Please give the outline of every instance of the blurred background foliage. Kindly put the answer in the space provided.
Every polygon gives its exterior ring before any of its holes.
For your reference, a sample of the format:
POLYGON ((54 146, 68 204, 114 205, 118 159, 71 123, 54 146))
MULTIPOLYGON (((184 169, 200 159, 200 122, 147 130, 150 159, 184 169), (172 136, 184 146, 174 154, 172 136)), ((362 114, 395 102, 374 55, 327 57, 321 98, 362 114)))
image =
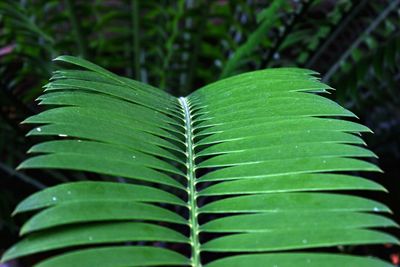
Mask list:
MULTIPOLYGON (((391 194, 379 194, 372 196, 389 204, 396 214, 399 223, 400 205, 400 163, 400 0, 220 0, 216 1, 198 0, 154 1, 122 0, 0 0, 0 7, 0 189, 0 251, 16 241, 19 219, 10 218, 10 213, 17 202, 36 190, 68 180, 87 179, 86 174, 71 175, 67 172, 45 170, 41 171, 17 172, 14 168, 26 157, 25 152, 35 140, 35 137, 24 138, 29 129, 19 123, 28 116, 36 113, 41 109, 34 103, 55 67, 50 59, 62 54, 78 55, 115 72, 159 87, 175 95, 186 95, 197 88, 221 78, 248 71, 273 67, 288 66, 305 67, 320 72, 322 80, 337 89, 330 97, 351 110, 359 116, 362 123, 371 128, 375 134, 364 137, 370 147, 379 157, 379 164, 385 173, 371 177, 388 188, 391 194)), ((398 248, 379 248, 383 257, 397 264, 399 259, 398 248)))

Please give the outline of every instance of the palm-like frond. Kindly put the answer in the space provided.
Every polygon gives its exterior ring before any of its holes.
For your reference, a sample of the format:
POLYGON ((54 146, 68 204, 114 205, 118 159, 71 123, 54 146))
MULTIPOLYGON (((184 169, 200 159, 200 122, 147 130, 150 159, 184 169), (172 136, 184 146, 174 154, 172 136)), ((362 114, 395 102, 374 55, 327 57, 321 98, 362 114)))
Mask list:
POLYGON ((362 159, 375 156, 364 145, 358 133, 370 131, 365 126, 336 117, 354 118, 354 114, 316 93, 324 93, 331 88, 319 82, 312 71, 300 69, 271 69, 243 74, 208 85, 186 97, 177 98, 143 83, 123 78, 84 60, 62 55, 57 60, 85 70, 66 69, 58 71, 46 88, 46 94, 40 97, 41 104, 57 106, 24 121, 41 125, 32 130, 29 134, 59 136, 60 140, 44 142, 31 148, 30 152, 39 154, 22 163, 20 168, 57 168, 88 171, 126 179, 126 184, 107 181, 90 181, 64 184, 36 193, 22 202, 15 210, 16 214, 30 211, 36 214, 22 226, 21 233, 25 238, 5 253, 4 260, 62 248, 73 250, 43 261, 36 266, 127 266, 182 265, 199 266, 208 262, 207 253, 213 253, 219 259, 209 262, 208 266, 288 266, 389 266, 380 260, 332 253, 316 253, 314 249, 347 245, 389 243, 399 243, 393 236, 370 228, 397 226, 393 221, 380 214, 391 212, 385 205, 362 197, 339 193, 343 190, 368 190, 385 191, 383 187, 369 180, 345 173, 349 171, 381 171, 377 166, 362 159), (189 249, 189 256, 182 253, 189 249))

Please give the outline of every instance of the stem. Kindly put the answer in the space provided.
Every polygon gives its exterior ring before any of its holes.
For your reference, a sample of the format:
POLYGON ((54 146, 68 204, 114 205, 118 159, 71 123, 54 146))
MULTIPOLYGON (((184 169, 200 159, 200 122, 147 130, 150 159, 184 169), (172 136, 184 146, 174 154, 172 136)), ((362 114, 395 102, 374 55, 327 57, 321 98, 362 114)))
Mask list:
POLYGON ((188 183, 187 187, 188 195, 189 217, 190 235, 190 243, 192 247, 191 266, 194 267, 198 267, 202 266, 200 259, 199 225, 197 219, 198 213, 198 209, 196 201, 197 197, 196 185, 195 162, 195 155, 193 143, 193 131, 192 118, 190 112, 190 104, 185 97, 180 97, 179 101, 182 107, 184 113, 185 127, 185 132, 187 147, 187 175, 188 183))

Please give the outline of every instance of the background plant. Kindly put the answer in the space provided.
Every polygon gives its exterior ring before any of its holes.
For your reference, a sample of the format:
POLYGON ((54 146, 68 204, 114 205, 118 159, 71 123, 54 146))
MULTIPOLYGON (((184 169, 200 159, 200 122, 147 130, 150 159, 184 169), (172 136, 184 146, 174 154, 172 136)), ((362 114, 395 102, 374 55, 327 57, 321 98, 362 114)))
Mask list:
MULTIPOLYGON (((18 201, 37 189, 80 176, 58 171, 35 171, 15 172, 14 168, 25 158, 25 152, 36 139, 28 139, 28 143, 23 139, 28 129, 18 123, 25 118, 38 112, 34 100, 42 91, 42 87, 54 69, 51 59, 65 53, 82 56, 113 71, 162 88, 175 95, 186 95, 194 89, 223 77, 246 71, 277 66, 303 66, 320 72, 324 80, 337 89, 332 97, 356 113, 364 124, 371 128, 376 135, 365 135, 367 142, 380 158, 380 166, 386 173, 370 177, 388 187, 393 196, 397 196, 399 187, 397 181, 399 153, 399 80, 398 1, 273 1, 156 1, 95 1, 89 5, 86 1, 36 1, 4 1, 0 2, 1 16, 1 56, 0 60, 1 86, 1 171, 3 176, 1 188, 14 188, 1 193, 2 211, 2 236, 10 236, 2 243, 3 249, 15 241, 17 228, 8 215, 18 201)), ((393 210, 399 210, 398 200, 394 198, 388 203, 393 210)), ((382 256, 387 258, 396 250, 382 249, 382 256)), ((384 199, 384 194, 373 194, 376 199, 384 199)), ((87 174, 80 174, 83 179, 87 174)))

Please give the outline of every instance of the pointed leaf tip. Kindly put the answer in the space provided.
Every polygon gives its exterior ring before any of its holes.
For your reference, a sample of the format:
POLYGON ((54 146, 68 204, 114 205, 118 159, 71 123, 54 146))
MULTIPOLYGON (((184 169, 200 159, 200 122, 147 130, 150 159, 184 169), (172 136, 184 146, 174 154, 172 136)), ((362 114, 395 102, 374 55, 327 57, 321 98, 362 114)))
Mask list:
POLYGON ((67 61, 75 58, 75 57, 67 55, 60 55, 55 58, 51 60, 54 61, 64 61, 68 60, 67 61))
POLYGON ((19 164, 16 168, 17 171, 23 169, 24 167, 24 162, 23 162, 19 164))

